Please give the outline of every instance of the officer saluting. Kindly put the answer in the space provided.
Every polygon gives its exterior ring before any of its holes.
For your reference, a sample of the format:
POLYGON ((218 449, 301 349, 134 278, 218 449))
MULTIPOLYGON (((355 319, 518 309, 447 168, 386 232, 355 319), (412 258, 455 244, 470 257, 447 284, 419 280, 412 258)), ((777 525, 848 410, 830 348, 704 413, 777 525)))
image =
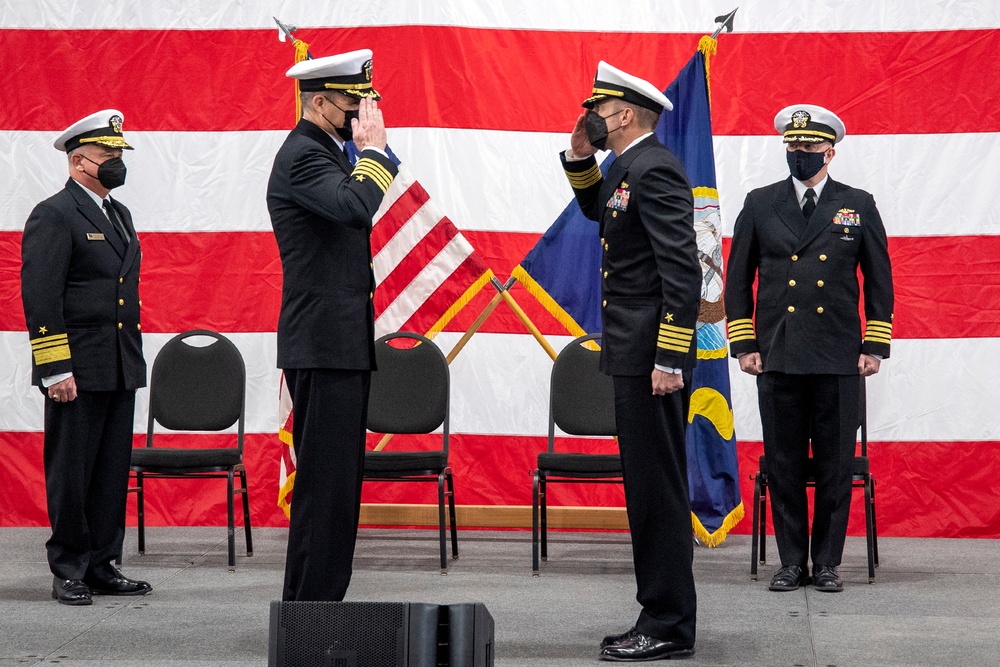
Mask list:
POLYGON ((36 206, 25 225, 22 242, 22 297, 33 358, 33 382, 44 392, 44 463, 48 510, 53 534, 46 544, 49 565, 54 577, 52 597, 68 605, 91 605, 91 594, 140 595, 152 590, 147 582, 126 579, 110 562, 121 555, 123 537, 136 388, 146 386, 146 368, 141 349, 139 293, 140 247, 128 208, 108 195, 125 182, 126 170, 121 150, 131 148, 122 136, 123 113, 107 108, 76 122, 58 137, 53 146, 68 155, 70 179, 63 190, 36 206))
POLYGON ((624 478, 627 511, 631 528, 638 601, 643 608, 631 630, 606 637, 601 644, 601 660, 640 661, 687 657, 695 653, 696 597, 692 568, 693 548, 685 446, 685 431, 692 371, 696 363, 695 329, 700 305, 702 271, 697 254, 692 191, 680 162, 653 134, 661 113, 673 105, 654 85, 601 62, 598 67, 592 94, 583 104, 587 111, 579 117, 571 137, 571 148, 560 157, 578 203, 585 216, 598 222, 602 243, 602 322, 601 371, 613 377, 616 421, 624 478), (608 147, 617 157, 604 178, 593 154, 608 147))
POLYGON ((791 178, 750 192, 737 219, 728 263, 725 298, 731 354, 739 359, 741 370, 756 376, 776 540, 782 565, 771 581, 770 590, 794 590, 808 582, 809 535, 805 465, 810 445, 817 469, 811 551, 815 589, 834 593, 844 586, 837 572, 844 546, 851 498, 851 474, 859 415, 860 377, 875 374, 890 351, 893 303, 892 277, 885 229, 871 194, 834 181, 827 172, 837 144, 846 136, 843 122, 832 112, 819 106, 800 104, 785 108, 775 116, 775 129, 783 135, 791 178), (864 276, 865 333, 862 337, 859 310, 858 266, 864 276), (753 289, 755 277, 759 283, 755 307, 753 289))
POLYGON ((267 190, 267 205, 283 265, 282 303, 277 330, 277 365, 284 370, 293 406, 293 436, 297 465, 288 542, 283 600, 343 600, 350 581, 359 514, 370 374, 375 369, 373 296, 375 287, 370 242, 372 219, 398 170, 386 153, 386 133, 372 80, 372 51, 359 51, 299 62, 286 75, 299 80, 303 116, 276 154, 267 190), (343 145, 352 138, 361 155, 353 167, 343 145))

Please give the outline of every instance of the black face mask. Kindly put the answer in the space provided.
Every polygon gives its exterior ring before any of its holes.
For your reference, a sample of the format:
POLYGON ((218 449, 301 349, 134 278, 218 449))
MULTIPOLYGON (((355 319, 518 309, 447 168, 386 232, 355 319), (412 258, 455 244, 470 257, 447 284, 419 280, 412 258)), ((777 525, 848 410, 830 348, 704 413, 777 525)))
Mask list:
POLYGON ((127 171, 126 166, 122 158, 118 157, 111 158, 99 164, 90 159, 85 156, 80 156, 88 161, 98 165, 97 179, 103 187, 111 190, 121 186, 125 183, 127 171))
POLYGON ((337 132, 338 136, 346 142, 353 140, 353 134, 352 119, 359 119, 359 109, 347 110, 340 107, 335 102, 328 100, 332 104, 344 113, 345 118, 343 126, 339 127, 335 125, 323 114, 324 118, 333 129, 337 132))
POLYGON ((792 176, 800 181, 807 181, 817 174, 823 168, 825 161, 825 152, 809 152, 797 150, 795 151, 786 152, 786 159, 792 176))
MULTIPOLYGON (((594 111, 587 111, 585 118, 585 128, 589 143, 598 150, 605 150, 609 132, 606 119, 620 112, 615 112, 604 118, 594 111)), ((616 131, 622 129, 620 125, 610 132, 616 131)))

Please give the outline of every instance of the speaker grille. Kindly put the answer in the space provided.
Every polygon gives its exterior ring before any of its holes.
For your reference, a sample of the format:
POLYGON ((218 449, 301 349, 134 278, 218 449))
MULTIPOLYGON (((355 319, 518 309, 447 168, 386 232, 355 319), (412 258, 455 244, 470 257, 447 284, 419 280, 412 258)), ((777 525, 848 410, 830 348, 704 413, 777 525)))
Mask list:
POLYGON ((378 602, 357 602, 341 603, 319 602, 297 602, 281 606, 280 624, 284 635, 284 667, 310 667, 345 666, 353 664, 348 657, 353 653, 358 656, 358 664, 367 667, 394 667, 405 664, 404 652, 406 627, 406 603, 378 602))

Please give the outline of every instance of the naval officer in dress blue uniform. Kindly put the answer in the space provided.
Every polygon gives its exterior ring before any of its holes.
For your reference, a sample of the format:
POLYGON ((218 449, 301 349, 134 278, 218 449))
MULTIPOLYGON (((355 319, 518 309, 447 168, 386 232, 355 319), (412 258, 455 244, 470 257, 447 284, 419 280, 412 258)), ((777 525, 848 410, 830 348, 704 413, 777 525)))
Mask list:
POLYGON ((70 177, 63 190, 35 206, 25 225, 22 242, 21 295, 32 352, 33 382, 44 392, 44 462, 47 502, 52 534, 46 545, 49 566, 54 576, 52 597, 67 605, 92 605, 91 594, 142 595, 152 590, 148 582, 126 579, 111 563, 121 555, 123 538, 136 389, 146 386, 146 367, 142 353, 139 292, 140 246, 129 210, 109 193, 125 182, 126 168, 121 156, 123 149, 132 149, 122 135, 123 113, 107 108, 74 123, 57 138, 53 146, 68 155, 70 177))
POLYGON ((700 304, 702 274, 693 224, 693 195, 681 163, 653 134, 661 113, 673 105, 655 86, 601 61, 591 93, 573 131, 570 148, 560 158, 582 212, 597 223, 602 245, 602 321, 601 370, 613 378, 616 418, 641 615, 629 631, 603 639, 600 658, 615 661, 641 661, 686 657, 695 653, 696 596, 692 568, 693 549, 685 444, 691 373, 696 363, 696 326, 700 304), (604 178, 593 155, 606 147, 617 156, 604 178))
POLYGON ((375 287, 370 242, 373 218, 398 169, 386 153, 386 133, 372 80, 372 51, 361 50, 297 63, 286 74, 299 81, 303 116, 276 154, 267 189, 267 204, 281 259, 283 272, 282 302, 277 330, 277 366, 284 370, 293 406, 293 439, 297 462, 283 592, 284 600, 343 600, 350 581, 359 514, 370 374, 375 368, 373 299, 375 287), (361 157, 352 165, 343 144, 353 139, 361 157))
POLYGON ((811 554, 813 585, 819 591, 838 592, 844 587, 839 571, 848 522, 862 377, 875 374, 890 351, 893 307, 892 275, 885 228, 871 194, 832 180, 827 169, 845 135, 845 125, 835 113, 816 105, 796 104, 781 110, 774 119, 775 129, 783 135, 790 178, 750 192, 736 221, 726 277, 725 299, 731 355, 736 356, 743 371, 756 376, 774 528, 781 564, 769 587, 776 591, 794 590, 809 582, 808 560, 811 554), (815 463, 815 496, 811 546, 806 492, 807 462, 810 446, 815 463), (864 276, 864 306, 866 321, 863 335, 859 313, 858 268, 864 276))

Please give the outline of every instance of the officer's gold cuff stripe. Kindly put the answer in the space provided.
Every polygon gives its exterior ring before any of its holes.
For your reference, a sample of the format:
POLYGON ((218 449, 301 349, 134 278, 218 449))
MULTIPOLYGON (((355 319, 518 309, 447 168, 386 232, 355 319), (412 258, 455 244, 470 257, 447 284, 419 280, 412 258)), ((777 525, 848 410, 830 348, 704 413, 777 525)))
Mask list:
POLYGON ((367 176, 385 193, 389 186, 380 175, 364 168, 358 169, 357 168, 352 172, 352 176, 358 177, 358 180, 362 180, 362 176, 367 176))
POLYGON ((666 344, 662 343, 658 343, 657 347, 664 349, 685 353, 689 351, 689 346, 683 346, 671 344, 666 344))
POLYGON ((56 347, 39 350, 33 352, 34 360, 37 365, 41 365, 71 358, 69 345, 61 345, 56 347))
POLYGON ((658 342, 663 343, 674 343, 684 345, 689 345, 693 337, 670 336, 666 336, 661 334, 658 338, 658 342))
POLYGON ((891 338, 886 336, 874 335, 868 335, 867 333, 864 339, 867 342, 876 342, 880 343, 891 344, 891 338))
POLYGON ((52 348, 68 344, 68 340, 62 339, 63 340, 54 341, 47 343, 32 345, 32 351, 35 351, 52 348))
POLYGON ((33 346, 50 342, 59 341, 63 341, 68 339, 68 334, 65 333, 61 334, 57 334, 49 336, 37 338, 30 340, 32 346, 33 346))
POLYGON ((741 342, 745 340, 755 340, 755 336, 750 334, 741 334, 733 335, 731 334, 729 338, 729 343, 741 342))
POLYGON ((873 321, 868 321, 867 324, 867 328, 872 329, 877 329, 887 331, 891 331, 892 325, 888 323, 873 321))
POLYGON ((362 158, 357 163, 352 171, 352 175, 360 174, 369 176, 380 188, 385 193, 388 189, 393 179, 392 175, 381 165, 375 161, 367 158, 362 158))
POLYGON ((748 324, 749 325, 730 326, 728 330, 730 334, 732 334, 744 332, 748 332, 752 333, 754 331, 754 327, 752 325, 748 324))
POLYGON ((574 189, 586 189, 601 181, 602 175, 598 165, 594 164, 587 170, 583 172, 574 172, 566 171, 567 178, 574 189))
POLYGON ((666 330, 685 334, 690 335, 694 333, 694 329, 690 328, 680 327, 664 323, 660 323, 659 326, 661 331, 666 330))

